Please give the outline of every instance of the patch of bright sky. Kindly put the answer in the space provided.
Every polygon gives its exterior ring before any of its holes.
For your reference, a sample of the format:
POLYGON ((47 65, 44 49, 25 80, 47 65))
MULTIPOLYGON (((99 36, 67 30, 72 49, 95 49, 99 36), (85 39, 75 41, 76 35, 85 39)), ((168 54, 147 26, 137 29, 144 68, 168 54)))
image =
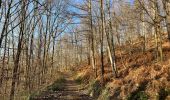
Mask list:
MULTIPOLYGON (((74 0, 74 2, 84 3, 83 2, 83 0, 74 0)), ((132 4, 133 4, 134 0, 126 0, 129 2, 132 4)))
MULTIPOLYGON (((77 4, 81 4, 85 1, 83 0, 71 0, 72 3, 77 4)), ((77 9, 73 7, 71 7, 70 10, 77 13, 81 13, 81 10, 77 9)), ((75 21, 73 22, 80 22, 80 19, 75 17, 73 20, 75 21)), ((133 4, 134 0, 124 0, 131 3, 129 4, 133 4)))
POLYGON ((133 4, 134 0, 129 0, 130 3, 133 4))

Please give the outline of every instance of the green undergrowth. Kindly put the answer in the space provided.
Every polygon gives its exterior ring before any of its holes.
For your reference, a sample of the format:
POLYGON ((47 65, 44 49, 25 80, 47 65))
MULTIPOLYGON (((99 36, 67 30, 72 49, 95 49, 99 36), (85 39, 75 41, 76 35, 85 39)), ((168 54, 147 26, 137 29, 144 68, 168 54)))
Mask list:
POLYGON ((99 100, 110 100, 109 89, 110 88, 105 87, 107 88, 103 89, 98 99, 99 100))
POLYGON ((80 75, 77 75, 77 73, 74 77, 75 82, 79 85, 79 89, 82 90, 84 90, 86 88, 87 84, 84 84, 83 79, 84 78, 80 75))
POLYGON ((92 81, 89 85, 88 91, 90 95, 91 96, 96 98, 100 95, 102 91, 102 87, 100 83, 101 82, 97 80, 93 80, 95 81, 92 81))
POLYGON ((85 82, 84 78, 81 74, 77 74, 76 76, 75 74, 75 82, 81 86, 79 87, 86 89, 84 87, 88 87, 86 88, 88 94, 93 97, 98 98, 99 96, 102 92, 102 87, 99 80, 94 80, 96 79, 92 80, 93 79, 89 80, 87 81, 89 82, 85 82))
POLYGON ((98 99, 99 100, 109 100, 109 93, 108 88, 104 88, 104 86, 102 89, 102 86, 99 80, 94 79, 96 78, 91 79, 93 78, 89 79, 85 78, 84 74, 79 74, 81 73, 75 75, 75 82, 80 85, 80 88, 85 90, 87 93, 88 94, 92 97, 96 98, 96 100, 98 99))

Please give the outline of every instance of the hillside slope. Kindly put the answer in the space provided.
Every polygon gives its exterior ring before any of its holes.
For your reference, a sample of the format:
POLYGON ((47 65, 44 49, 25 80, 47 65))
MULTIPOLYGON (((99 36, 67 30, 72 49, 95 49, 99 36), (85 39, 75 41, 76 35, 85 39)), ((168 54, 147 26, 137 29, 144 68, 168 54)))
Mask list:
MULTIPOLYGON (((146 99, 153 100, 170 100, 170 45, 169 41, 165 39, 165 40, 162 45, 163 49, 163 62, 161 62, 157 61, 155 54, 155 52, 153 40, 148 40, 147 51, 143 53, 144 52, 138 51, 141 50, 141 46, 139 44, 135 44, 126 46, 118 47, 120 49, 116 49, 116 64, 118 68, 119 73, 119 77, 117 78, 113 78, 112 71, 109 62, 108 58, 105 58, 105 76, 104 74, 105 82, 105 88, 100 90, 100 94, 98 95, 98 99, 101 100, 120 100, 124 99, 133 100, 148 100, 146 99), (131 50, 129 54, 128 48, 131 50)), ((99 77, 95 78, 95 74, 91 66, 87 65, 85 65, 81 67, 75 69, 77 72, 83 83, 87 85, 88 83, 90 84, 94 79, 100 81, 100 61, 98 60, 97 62, 98 76, 99 77)))

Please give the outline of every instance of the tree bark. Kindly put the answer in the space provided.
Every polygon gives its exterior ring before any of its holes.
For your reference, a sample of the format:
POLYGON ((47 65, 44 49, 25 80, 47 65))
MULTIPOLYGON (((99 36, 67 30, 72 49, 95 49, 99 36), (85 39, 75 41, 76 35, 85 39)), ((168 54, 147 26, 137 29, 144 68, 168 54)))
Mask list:
POLYGON ((15 86, 17 78, 18 73, 19 63, 21 52, 22 48, 22 44, 24 36, 24 32, 25 24, 23 21, 25 18, 26 12, 26 8, 25 10, 26 6, 25 8, 26 2, 27 1, 22 1, 22 5, 21 9, 22 7, 21 13, 21 17, 22 15, 21 20, 22 22, 20 26, 20 31, 18 41, 17 52, 14 62, 13 77, 12 78, 11 89, 10 96, 10 100, 14 100, 15 90, 15 86))
POLYGON ((101 41, 100 39, 101 45, 101 76, 102 84, 103 86, 105 82, 104 79, 104 40, 103 42, 104 38, 104 13, 103 8, 104 10, 103 4, 103 0, 100 0, 100 6, 101 20, 101 25, 102 23, 101 28, 101 41))

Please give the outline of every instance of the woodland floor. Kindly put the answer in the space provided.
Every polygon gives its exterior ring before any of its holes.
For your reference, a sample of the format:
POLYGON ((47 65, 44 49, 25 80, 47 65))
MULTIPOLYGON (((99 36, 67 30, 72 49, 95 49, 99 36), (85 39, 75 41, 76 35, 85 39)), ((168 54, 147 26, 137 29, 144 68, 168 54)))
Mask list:
POLYGON ((63 83, 64 87, 62 90, 54 91, 56 92, 46 91, 39 96, 33 99, 34 100, 94 100, 94 99, 85 93, 83 89, 82 91, 80 88, 80 85, 75 81, 72 74, 70 73, 66 73, 64 76, 65 80, 66 80, 64 84, 63 83))

